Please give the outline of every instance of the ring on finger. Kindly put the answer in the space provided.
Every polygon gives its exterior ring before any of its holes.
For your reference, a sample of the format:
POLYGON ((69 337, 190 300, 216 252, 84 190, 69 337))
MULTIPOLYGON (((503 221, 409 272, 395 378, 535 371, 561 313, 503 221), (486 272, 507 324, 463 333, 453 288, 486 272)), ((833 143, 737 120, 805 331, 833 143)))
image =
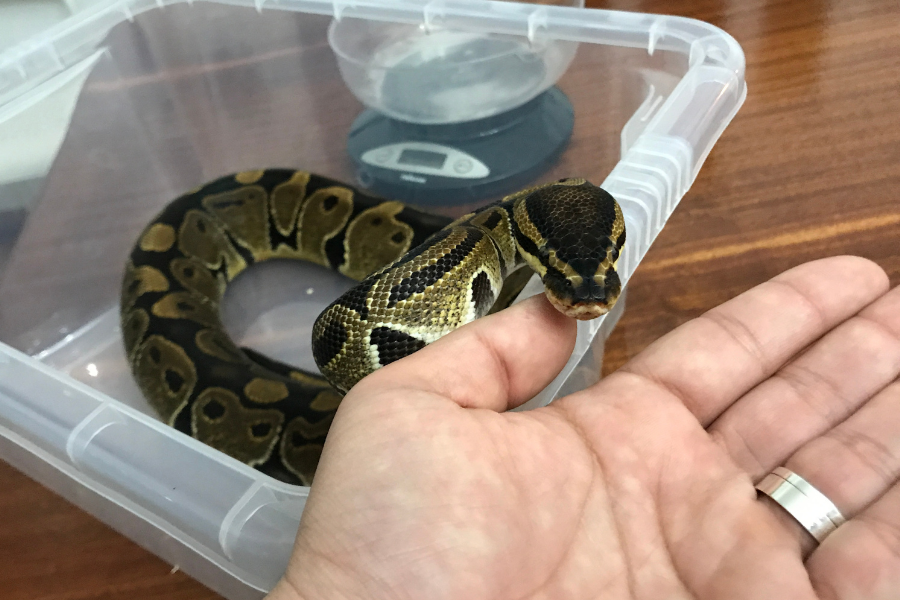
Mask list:
POLYGON ((778 467, 756 485, 756 489, 768 496, 790 514, 820 543, 846 521, 836 506, 823 494, 799 475, 783 467, 778 467))

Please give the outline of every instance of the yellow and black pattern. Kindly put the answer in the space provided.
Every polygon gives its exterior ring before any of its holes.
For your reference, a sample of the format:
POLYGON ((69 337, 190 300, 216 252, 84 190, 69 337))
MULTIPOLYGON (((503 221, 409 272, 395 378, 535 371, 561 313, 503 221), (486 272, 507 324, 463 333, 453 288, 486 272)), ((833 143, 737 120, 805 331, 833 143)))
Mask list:
POLYGON ((458 327, 511 302, 527 281, 519 267, 527 265, 541 276, 549 299, 562 311, 577 318, 593 318, 609 310, 622 288, 614 268, 625 240, 624 218, 612 196, 583 180, 572 179, 524 190, 453 222, 392 201, 375 198, 333 180, 305 172, 273 169, 243 172, 211 182, 173 201, 141 234, 128 262, 122 290, 121 320, 127 356, 140 388, 166 423, 276 478, 295 483, 311 483, 326 434, 343 394, 368 373, 408 355, 458 327), (233 343, 220 322, 219 306, 228 283, 251 264, 272 258, 300 259, 324 265, 361 282, 325 309, 313 327, 313 355, 325 378, 300 371, 233 343))

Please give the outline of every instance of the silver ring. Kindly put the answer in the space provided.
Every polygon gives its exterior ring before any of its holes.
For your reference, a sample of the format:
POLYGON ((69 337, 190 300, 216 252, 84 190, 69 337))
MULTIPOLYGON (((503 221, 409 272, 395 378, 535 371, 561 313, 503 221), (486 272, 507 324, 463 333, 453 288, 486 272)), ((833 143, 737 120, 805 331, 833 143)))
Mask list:
POLYGON ((835 505, 823 494, 799 475, 783 467, 778 467, 756 485, 756 489, 770 497, 790 514, 820 543, 846 520, 835 505))

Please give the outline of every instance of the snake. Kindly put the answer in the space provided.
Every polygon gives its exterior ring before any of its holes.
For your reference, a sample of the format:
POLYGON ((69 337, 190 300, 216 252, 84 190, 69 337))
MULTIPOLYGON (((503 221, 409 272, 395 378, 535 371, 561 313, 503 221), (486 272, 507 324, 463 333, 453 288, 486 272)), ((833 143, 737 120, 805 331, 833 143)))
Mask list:
POLYGON ((535 272, 541 278, 547 298, 561 312, 577 319, 591 319, 606 313, 620 296, 622 284, 616 268, 627 235, 622 210, 612 195, 582 178, 570 178, 523 189, 454 220, 393 200, 381 198, 321 175, 289 168, 244 171, 215 179, 171 201, 140 233, 127 261, 120 295, 120 322, 125 352, 134 380, 153 410, 170 426, 278 480, 297 485, 311 485, 328 431, 344 395, 366 375, 413 353, 463 325, 509 305, 535 272), (220 307, 229 284, 251 265, 273 259, 301 260, 324 266, 358 282, 321 312, 312 327, 312 355, 321 373, 310 373, 238 345, 230 338, 220 317, 220 307))

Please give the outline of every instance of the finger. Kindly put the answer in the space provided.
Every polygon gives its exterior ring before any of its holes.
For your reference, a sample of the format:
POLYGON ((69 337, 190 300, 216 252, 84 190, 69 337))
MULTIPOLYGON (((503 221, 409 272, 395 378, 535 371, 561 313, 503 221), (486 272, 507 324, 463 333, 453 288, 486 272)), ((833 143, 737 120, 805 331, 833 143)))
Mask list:
POLYGON ((416 353, 375 372, 357 385, 369 390, 386 387, 423 390, 450 398, 464 408, 473 407, 502 411, 519 405, 528 400, 549 384, 566 363, 574 347, 576 331, 575 322, 554 309, 542 294, 497 313, 471 323, 429 345, 416 353))
POLYGON ((807 442, 829 431, 870 398, 893 381, 900 372, 900 288, 896 288, 865 309, 858 315, 833 330, 777 374, 748 393, 709 427, 709 431, 741 467, 757 480, 784 461, 807 442))
POLYGON ((767 378, 803 348, 883 294, 888 289, 888 280, 883 270, 872 262, 858 257, 842 256, 813 261, 794 268, 683 325, 650 346, 622 368, 619 373, 637 375, 652 382, 678 397, 705 427, 730 406, 736 399, 767 378))
POLYGON ((807 566, 813 586, 822 592, 823 597, 844 599, 895 600, 900 594, 900 483, 895 483, 877 502, 857 517, 835 530, 808 559, 807 566))
POLYGON ((852 518, 882 495, 900 477, 900 384, 893 384, 884 390, 848 419, 830 431, 806 444, 785 462, 785 467, 800 474, 832 500, 847 519, 852 518))
MULTIPOLYGON (((846 519, 852 519, 884 494, 900 478, 900 383, 895 383, 884 389, 846 420, 821 436, 809 442, 786 460, 784 466, 802 477, 831 500, 846 519)), ((798 541, 806 554, 817 547, 811 536, 794 520, 785 513, 781 513, 782 521, 798 541)), ((769 506, 778 513, 782 510, 770 501, 769 506)), ((832 537, 828 537, 825 543, 832 543, 832 537)), ((753 478, 759 481, 762 475, 753 478)))

